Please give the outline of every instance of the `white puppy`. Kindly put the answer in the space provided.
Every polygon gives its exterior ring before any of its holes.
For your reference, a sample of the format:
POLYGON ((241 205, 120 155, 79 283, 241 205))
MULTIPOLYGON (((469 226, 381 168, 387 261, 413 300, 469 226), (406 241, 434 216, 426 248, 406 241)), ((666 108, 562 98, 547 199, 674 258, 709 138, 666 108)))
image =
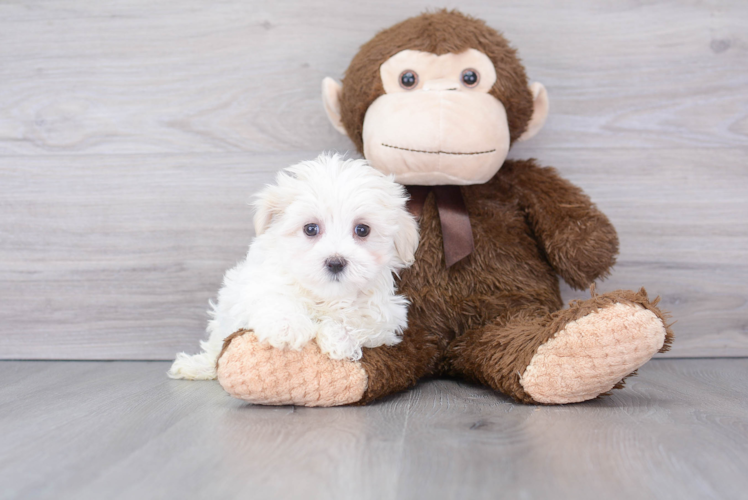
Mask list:
POLYGON ((395 292, 394 272, 412 264, 419 237, 417 224, 405 207, 407 195, 403 187, 371 167, 365 160, 344 160, 337 155, 321 155, 316 160, 303 162, 278 173, 275 185, 268 186, 257 195, 254 223, 257 236, 251 244, 246 259, 227 272, 207 328, 209 339, 200 343, 204 352, 196 355, 179 354, 168 373, 171 378, 212 379, 216 376, 215 364, 225 338, 240 329, 251 329, 259 340, 281 349, 300 349, 314 338, 322 351, 334 359, 359 360, 363 348, 397 344, 407 323, 407 300, 395 292))

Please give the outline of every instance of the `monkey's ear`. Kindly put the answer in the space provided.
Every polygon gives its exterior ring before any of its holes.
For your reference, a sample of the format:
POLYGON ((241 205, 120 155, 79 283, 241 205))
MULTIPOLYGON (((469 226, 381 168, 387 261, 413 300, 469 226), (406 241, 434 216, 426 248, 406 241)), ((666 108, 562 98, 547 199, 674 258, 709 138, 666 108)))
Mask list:
POLYGON ((322 95, 324 107, 328 117, 334 128, 344 135, 348 135, 342 123, 341 119, 340 98, 342 90, 342 85, 338 83, 330 77, 325 77, 322 82, 322 95))
POLYGON ((525 131, 516 141, 522 141, 526 140, 537 134, 543 126, 548 115, 549 109, 549 101, 546 89, 540 82, 534 82, 529 86, 533 97, 533 113, 525 131))

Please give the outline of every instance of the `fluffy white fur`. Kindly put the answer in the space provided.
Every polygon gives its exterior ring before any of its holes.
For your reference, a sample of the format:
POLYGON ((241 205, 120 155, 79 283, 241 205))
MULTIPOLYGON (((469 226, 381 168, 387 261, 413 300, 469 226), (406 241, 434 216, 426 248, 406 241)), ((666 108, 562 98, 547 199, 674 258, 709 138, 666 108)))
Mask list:
POLYGON ((322 351, 334 359, 360 359, 363 348, 397 344, 407 323, 407 300, 395 293, 394 272, 412 264, 418 243, 418 227, 405 207, 407 195, 403 187, 371 167, 366 160, 343 160, 339 155, 322 155, 313 161, 306 161, 279 172, 275 185, 268 186, 257 195, 255 222, 256 237, 251 244, 246 259, 227 272, 207 328, 209 339, 200 343, 204 352, 196 355, 178 354, 168 374, 171 378, 212 379, 216 377, 215 364, 225 338, 239 329, 251 329, 259 340, 281 349, 300 349, 314 338, 322 351), (342 259, 347 263, 341 272, 334 274, 328 266, 330 259, 342 259), (371 229, 367 237, 359 237, 354 229, 362 223, 371 229), (317 224, 319 235, 309 237, 303 229, 309 224, 317 224))

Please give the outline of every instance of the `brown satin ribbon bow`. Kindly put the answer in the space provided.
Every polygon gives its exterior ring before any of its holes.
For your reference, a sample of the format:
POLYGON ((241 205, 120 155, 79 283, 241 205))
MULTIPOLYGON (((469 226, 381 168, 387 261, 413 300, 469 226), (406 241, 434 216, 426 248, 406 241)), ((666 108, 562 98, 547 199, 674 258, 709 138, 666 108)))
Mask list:
POLYGON ((453 185, 423 186, 405 186, 411 196, 408 205, 408 209, 415 217, 420 219, 428 193, 433 190, 434 192, 441 225, 446 266, 449 267, 471 254, 475 248, 470 220, 459 186, 453 185))

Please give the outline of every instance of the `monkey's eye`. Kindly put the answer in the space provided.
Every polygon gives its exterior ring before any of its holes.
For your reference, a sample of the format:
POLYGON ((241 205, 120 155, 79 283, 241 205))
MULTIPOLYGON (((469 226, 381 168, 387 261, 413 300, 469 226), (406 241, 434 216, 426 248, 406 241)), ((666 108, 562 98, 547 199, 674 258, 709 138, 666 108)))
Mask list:
POLYGON ((477 86, 479 80, 479 76, 478 72, 472 69, 464 69, 461 74, 461 79, 464 85, 471 88, 477 86))
POLYGON ((312 224, 306 224, 303 229, 305 235, 312 237, 313 237, 319 234, 319 228, 318 224, 312 224))
POLYGON ((368 225, 364 224, 359 224, 354 227, 355 234, 359 237, 364 238, 369 235, 370 231, 370 227, 368 225))
POLYGON ((410 89, 415 88, 418 83, 418 74, 411 70, 404 70, 400 75, 399 79, 401 87, 405 89, 410 89))

